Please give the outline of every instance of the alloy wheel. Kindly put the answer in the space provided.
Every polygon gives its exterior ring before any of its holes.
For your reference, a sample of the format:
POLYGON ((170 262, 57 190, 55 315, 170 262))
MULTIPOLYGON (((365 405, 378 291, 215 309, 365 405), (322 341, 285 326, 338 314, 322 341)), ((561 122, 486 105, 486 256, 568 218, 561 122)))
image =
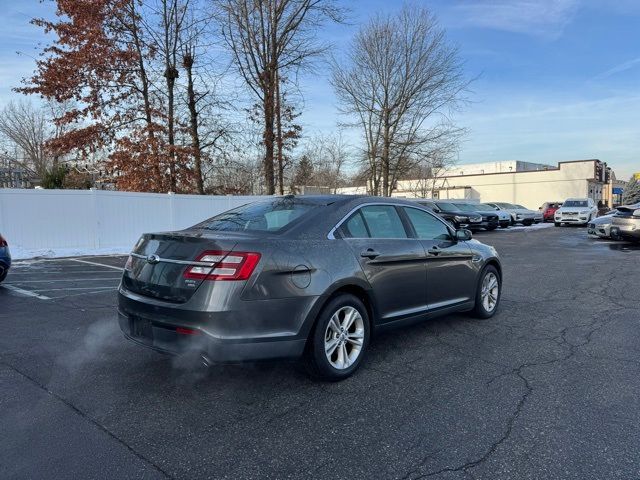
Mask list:
POLYGON ((363 345, 365 332, 364 321, 360 313, 356 308, 349 306, 344 306, 336 311, 331 317, 327 326, 324 337, 324 346, 327 359, 332 366, 340 371, 349 368, 357 359, 361 354, 363 345))
POLYGON ((488 272, 483 279, 481 289, 481 298, 484 309, 488 312, 492 312, 496 307, 498 301, 499 291, 499 283, 496 275, 492 272, 488 272))

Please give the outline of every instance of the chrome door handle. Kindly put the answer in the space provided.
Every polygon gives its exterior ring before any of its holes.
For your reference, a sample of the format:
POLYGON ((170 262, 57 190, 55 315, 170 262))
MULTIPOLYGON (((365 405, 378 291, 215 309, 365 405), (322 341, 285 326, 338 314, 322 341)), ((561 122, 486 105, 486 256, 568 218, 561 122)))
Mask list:
POLYGON ((432 255, 436 255, 436 256, 440 254, 441 252, 441 250, 436 246, 435 246, 428 250, 428 253, 432 255))

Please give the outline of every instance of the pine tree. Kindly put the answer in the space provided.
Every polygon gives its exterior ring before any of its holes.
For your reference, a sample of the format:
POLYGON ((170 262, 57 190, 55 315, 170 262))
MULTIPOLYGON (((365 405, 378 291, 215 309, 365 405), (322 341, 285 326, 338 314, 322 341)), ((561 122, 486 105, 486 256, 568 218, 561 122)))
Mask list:
POLYGON ((628 205, 633 204, 640 202, 640 183, 636 177, 632 176, 627 186, 625 187, 623 195, 622 202, 624 205, 628 205))

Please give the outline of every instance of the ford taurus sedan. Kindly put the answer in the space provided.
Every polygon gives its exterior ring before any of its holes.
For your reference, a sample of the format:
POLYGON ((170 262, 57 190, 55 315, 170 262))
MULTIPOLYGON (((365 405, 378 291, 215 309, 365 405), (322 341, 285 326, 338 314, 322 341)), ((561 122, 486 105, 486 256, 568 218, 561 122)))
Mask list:
POLYGON ((372 197, 336 196, 284 196, 253 203, 225 212, 182 231, 144 234, 136 244, 126 264, 119 291, 119 324, 126 337, 142 345, 169 353, 195 351, 209 362, 230 362, 278 358, 303 357, 312 374, 335 381, 353 374, 363 361, 374 332, 452 312, 471 311, 480 319, 494 316, 501 297, 502 269, 496 250, 472 239, 469 231, 455 229, 422 206, 410 201, 372 197))

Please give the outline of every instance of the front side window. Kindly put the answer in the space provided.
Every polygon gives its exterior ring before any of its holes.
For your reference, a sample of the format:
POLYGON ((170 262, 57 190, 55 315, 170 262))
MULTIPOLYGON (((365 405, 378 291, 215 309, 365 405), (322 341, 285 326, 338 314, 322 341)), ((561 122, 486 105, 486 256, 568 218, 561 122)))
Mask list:
POLYGON ((413 226, 417 236, 419 239, 432 240, 446 240, 450 239, 450 234, 448 228, 443 224, 444 223, 428 213, 418 209, 409 207, 404 207, 404 210, 413 226))
POLYGON ((406 231, 398 213, 393 205, 369 205, 361 208, 361 212, 372 238, 408 238, 406 231))

